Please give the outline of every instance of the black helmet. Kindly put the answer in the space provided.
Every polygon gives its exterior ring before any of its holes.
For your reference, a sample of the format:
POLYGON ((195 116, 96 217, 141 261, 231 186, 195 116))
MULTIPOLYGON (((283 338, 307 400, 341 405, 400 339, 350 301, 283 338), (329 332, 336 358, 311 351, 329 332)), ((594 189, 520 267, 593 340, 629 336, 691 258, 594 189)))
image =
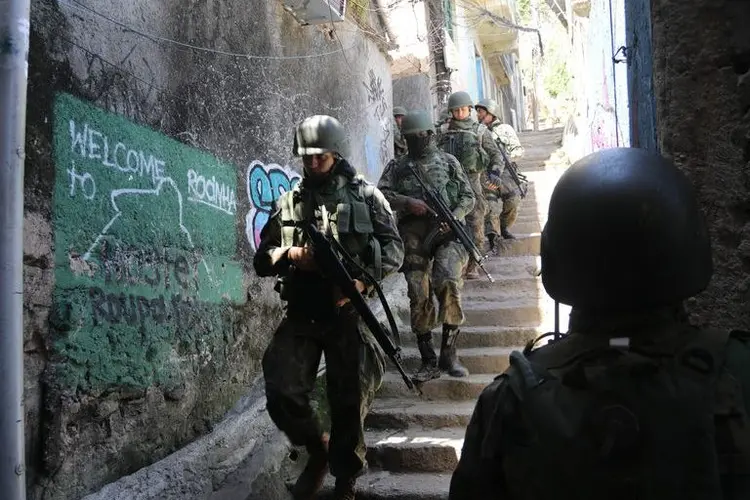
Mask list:
POLYGON ((434 132, 434 125, 430 116, 424 111, 411 111, 403 119, 401 128, 402 134, 407 135, 415 134, 423 131, 434 132))
POLYGON ((293 146, 293 155, 298 156, 320 154, 328 152, 334 152, 344 157, 348 156, 348 150, 345 130, 343 126, 336 118, 325 115, 315 115, 305 119, 296 127, 293 146))
POLYGON ((710 238, 690 181, 673 164, 657 154, 636 148, 614 148, 596 152, 577 161, 561 177, 554 189, 550 202, 548 220, 542 233, 541 252, 543 284, 549 295, 557 301, 580 308, 598 310, 634 310, 673 304, 699 293, 708 285, 713 271, 710 238))

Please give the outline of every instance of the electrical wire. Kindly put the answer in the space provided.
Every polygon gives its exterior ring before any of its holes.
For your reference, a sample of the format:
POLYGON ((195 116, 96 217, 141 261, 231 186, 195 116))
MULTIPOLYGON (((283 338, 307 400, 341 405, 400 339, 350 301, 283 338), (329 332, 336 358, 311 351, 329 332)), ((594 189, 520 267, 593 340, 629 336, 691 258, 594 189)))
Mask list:
POLYGON ((240 58, 262 60, 292 60, 309 59, 330 56, 354 49, 358 44, 354 44, 347 48, 341 47, 333 51, 314 54, 291 56, 263 56, 244 53, 238 53, 194 45, 139 30, 106 15, 75 0, 61 0, 61 5, 87 11, 108 21, 130 32, 141 36, 156 42, 163 42, 179 46, 191 50, 210 53, 227 56, 240 58))

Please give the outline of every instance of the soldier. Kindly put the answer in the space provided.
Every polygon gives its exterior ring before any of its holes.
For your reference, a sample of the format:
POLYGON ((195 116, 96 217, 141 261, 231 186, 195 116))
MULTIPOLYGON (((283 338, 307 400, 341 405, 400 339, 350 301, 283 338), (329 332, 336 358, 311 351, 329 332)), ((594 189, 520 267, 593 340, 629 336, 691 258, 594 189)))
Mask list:
MULTIPOLYGON (((449 122, 441 127, 440 148, 457 157, 468 177, 475 195, 476 201, 473 211, 467 215, 467 224, 470 228, 475 244, 480 250, 484 252, 486 202, 483 192, 485 187, 496 190, 500 182, 500 177, 505 167, 502 156, 487 127, 471 118, 472 100, 467 92, 455 92, 449 96, 448 106, 451 116, 449 122)), ((480 277, 472 260, 467 267, 466 276, 469 280, 480 277)))
MULTIPOLYGON (((498 246, 496 239, 499 234, 505 239, 516 239, 508 230, 515 222, 521 201, 521 192, 507 168, 502 172, 499 190, 485 190, 488 206, 488 213, 485 223, 485 227, 491 249, 497 251, 498 246)), ((499 118, 501 112, 496 102, 490 99, 483 99, 475 107, 479 122, 487 126, 498 146, 504 149, 509 158, 517 158, 523 156, 524 150, 516 133, 512 126, 502 123, 499 118)))
POLYGON ((535 350, 531 342, 523 352, 511 353, 511 367, 482 391, 467 430, 460 461, 451 481, 449 500, 533 499, 538 500, 607 499, 677 500, 750 499, 750 332, 708 330, 690 325, 683 302, 706 288, 712 275, 711 247, 707 227, 688 179, 671 163, 656 154, 632 147, 599 151, 578 161, 561 177, 552 194, 548 220, 541 238, 542 279, 547 293, 557 301, 572 305, 568 335, 535 350))
MULTIPOLYGON (((369 331, 360 324, 360 318, 348 299, 342 297, 338 289, 317 272, 312 249, 306 246, 306 235, 294 224, 302 220, 319 219, 328 212, 334 235, 353 259, 378 280, 397 271, 403 262, 403 242, 399 236, 390 207, 380 191, 360 177, 344 157, 347 152, 345 130, 334 117, 317 115, 307 118, 296 127, 293 154, 302 157, 304 172, 300 184, 280 197, 275 211, 261 232, 261 240, 254 258, 254 266, 258 276, 279 276, 276 289, 287 303, 285 315, 264 355, 262 362, 269 415, 294 445, 306 446, 310 459, 292 491, 295 499, 311 499, 320 488, 330 462, 330 471, 336 478, 334 499, 354 499, 355 478, 364 470, 366 450, 363 433, 363 423, 375 392, 380 386, 384 370, 384 355, 369 331), (330 446, 310 405, 310 396, 315 385, 318 366, 323 352, 326 360, 326 379, 332 426, 330 446)), ((362 275, 356 272, 355 284, 360 291, 366 290, 362 275)))
POLYGON ((401 131, 403 118, 407 113, 403 107, 397 106, 393 108, 393 116, 394 120, 393 125, 394 149, 394 157, 404 156, 407 152, 407 146, 401 131))
POLYGON ((452 376, 463 377, 468 375, 468 370, 460 364, 456 354, 456 341, 460 332, 459 327, 464 321, 460 295, 463 285, 462 274, 469 257, 464 247, 447 233, 436 233, 437 223, 430 215, 431 209, 423 199, 424 193, 413 172, 412 168, 444 195, 445 202, 460 221, 473 209, 474 196, 467 177, 456 158, 439 150, 434 143, 434 126, 426 112, 413 112, 404 117, 403 130, 408 146, 408 155, 389 162, 378 185, 399 216, 399 231, 404 241, 406 255, 402 269, 407 282, 411 316, 411 328, 416 336, 422 364, 414 379, 422 382, 439 377, 442 369, 452 376), (432 339, 432 329, 442 322, 442 339, 439 360, 436 355, 432 339), (439 311, 435 310, 432 294, 437 296, 439 311), (438 238, 431 243, 431 237, 437 234, 438 238))

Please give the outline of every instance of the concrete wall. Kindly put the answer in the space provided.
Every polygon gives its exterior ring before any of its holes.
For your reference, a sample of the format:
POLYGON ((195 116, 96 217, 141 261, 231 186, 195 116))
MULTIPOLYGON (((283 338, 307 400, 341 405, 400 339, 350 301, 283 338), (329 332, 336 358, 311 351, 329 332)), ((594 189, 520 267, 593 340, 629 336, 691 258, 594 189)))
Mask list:
POLYGON ((320 113, 336 115, 351 133, 351 161, 369 179, 376 180, 392 154, 390 65, 383 51, 352 23, 337 23, 334 28, 302 27, 276 3, 261 0, 217 2, 210 0, 147 2, 64 2, 32 1, 26 172, 25 278, 27 454, 31 498, 73 499, 159 459, 209 430, 258 376, 260 358, 280 314, 280 303, 272 290, 273 280, 259 280, 252 271, 251 260, 258 236, 276 197, 298 181, 299 163, 291 155, 291 127, 306 115, 320 113), (195 50, 163 39, 178 40, 200 48, 195 50))
POLYGON ((750 33, 747 29, 750 13, 746 2, 735 0, 720 2, 701 0, 688 3, 665 0, 653 0, 652 17, 654 60, 654 85, 656 96, 658 138, 660 151, 671 157, 691 178, 698 192, 709 223, 713 244, 715 273, 708 290, 690 302, 691 310, 697 322, 721 328, 750 328, 750 211, 748 202, 750 146, 750 33))
POLYGON ((632 146, 652 150, 657 150, 655 97, 653 82, 653 64, 651 14, 651 0, 632 0, 626 3, 626 17, 628 56, 628 86, 630 121, 630 140, 632 146))
POLYGON ((424 110, 431 112, 434 106, 434 96, 430 89, 430 76, 424 72, 416 75, 394 79, 392 84, 393 88, 393 100, 394 106, 400 106, 404 107, 408 110, 424 110))

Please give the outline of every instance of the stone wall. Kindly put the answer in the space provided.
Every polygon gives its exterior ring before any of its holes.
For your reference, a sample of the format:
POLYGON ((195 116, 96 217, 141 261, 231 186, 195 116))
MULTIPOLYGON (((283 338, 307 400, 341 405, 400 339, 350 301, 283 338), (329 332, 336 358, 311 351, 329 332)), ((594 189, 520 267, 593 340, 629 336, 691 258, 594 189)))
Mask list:
POLYGON ((350 131, 351 161, 373 182, 392 155, 390 65, 381 47, 352 22, 302 27, 275 1, 183 0, 112 2, 34 0, 32 6, 27 131, 25 250, 26 392, 27 461, 30 498, 75 499, 159 459, 210 430, 258 376, 260 357, 281 311, 271 280, 260 280, 253 274, 251 260, 259 233, 276 198, 299 180, 299 163, 291 156, 292 126, 307 115, 321 113, 337 116, 350 131))
POLYGON ((747 29, 750 13, 745 2, 738 0, 716 2, 705 0, 690 2, 654 0, 652 4, 653 56, 659 149, 670 157, 692 178, 709 223, 713 244, 715 273, 709 289, 689 303, 694 319, 701 324, 709 324, 719 327, 750 328, 750 205, 748 194, 750 190, 750 76, 750 33, 747 29))

